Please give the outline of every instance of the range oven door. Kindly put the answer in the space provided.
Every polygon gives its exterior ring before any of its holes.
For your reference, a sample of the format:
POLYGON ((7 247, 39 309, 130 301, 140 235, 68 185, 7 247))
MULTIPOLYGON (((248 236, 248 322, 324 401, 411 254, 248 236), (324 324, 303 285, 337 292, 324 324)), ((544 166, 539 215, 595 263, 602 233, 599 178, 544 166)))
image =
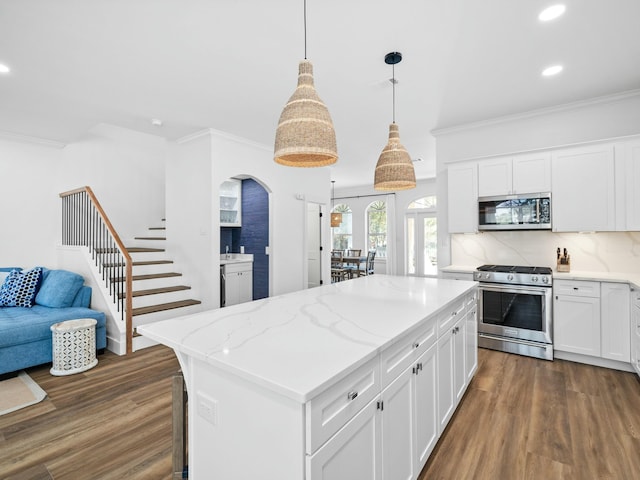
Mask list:
POLYGON ((480 333, 485 333, 499 336, 552 344, 552 287, 531 287, 495 284, 480 284, 479 289, 478 320, 478 329, 480 333))

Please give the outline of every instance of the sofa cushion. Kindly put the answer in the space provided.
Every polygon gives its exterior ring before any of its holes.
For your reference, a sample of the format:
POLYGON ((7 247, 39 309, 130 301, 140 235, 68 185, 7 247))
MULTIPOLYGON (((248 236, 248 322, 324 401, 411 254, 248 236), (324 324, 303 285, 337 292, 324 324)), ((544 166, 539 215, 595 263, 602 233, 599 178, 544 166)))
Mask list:
POLYGON ((66 270, 50 270, 44 272, 41 286, 35 298, 35 304, 53 308, 63 308, 72 306, 73 302, 81 287, 83 286, 84 280, 82 276, 66 270))
POLYGON ((12 270, 9 274, 0 288, 0 306, 9 307, 24 307, 29 308, 33 305, 35 296, 40 284, 42 276, 42 267, 36 267, 28 271, 12 270))

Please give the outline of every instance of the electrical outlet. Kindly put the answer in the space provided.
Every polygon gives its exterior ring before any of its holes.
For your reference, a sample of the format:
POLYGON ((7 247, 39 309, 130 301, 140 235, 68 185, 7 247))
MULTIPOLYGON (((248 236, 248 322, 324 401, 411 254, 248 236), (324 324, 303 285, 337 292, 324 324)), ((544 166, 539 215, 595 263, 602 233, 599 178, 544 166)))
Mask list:
POLYGON ((211 398, 201 392, 198 392, 198 400, 197 407, 198 413, 201 417, 209 422, 214 425, 217 425, 218 419, 218 404, 217 400, 211 398))

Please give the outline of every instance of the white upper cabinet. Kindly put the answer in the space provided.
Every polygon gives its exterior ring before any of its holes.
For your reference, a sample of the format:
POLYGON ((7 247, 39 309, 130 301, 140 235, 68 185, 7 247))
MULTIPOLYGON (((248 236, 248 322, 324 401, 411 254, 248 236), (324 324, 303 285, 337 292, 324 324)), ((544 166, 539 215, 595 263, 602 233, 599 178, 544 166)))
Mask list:
POLYGON ((640 140, 633 140, 625 143, 623 147, 624 165, 623 169, 625 186, 624 205, 626 209, 626 231, 640 231, 640 140))
POLYGON ((552 217, 553 231, 560 232, 603 231, 615 231, 615 199, 614 180, 615 176, 614 157, 614 145, 610 143, 587 146, 555 151, 552 155, 552 217))
POLYGON ((449 166, 448 171, 448 227, 449 233, 474 233, 478 231, 478 205, 477 162, 449 166))
POLYGON ((478 193, 479 197, 547 192, 551 190, 551 157, 549 152, 539 152, 541 153, 524 154, 511 157, 502 157, 480 161, 478 165, 478 193))

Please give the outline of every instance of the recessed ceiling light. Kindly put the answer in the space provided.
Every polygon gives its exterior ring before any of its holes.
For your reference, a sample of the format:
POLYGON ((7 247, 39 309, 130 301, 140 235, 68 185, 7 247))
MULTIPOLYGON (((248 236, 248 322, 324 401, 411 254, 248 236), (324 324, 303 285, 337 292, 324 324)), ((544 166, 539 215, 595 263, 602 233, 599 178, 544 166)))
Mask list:
POLYGON ((7 65, 3 64, 0 63, 0 73, 8 73, 10 72, 10 68, 7 65))
POLYGON ((548 67, 542 71, 542 75, 545 76, 551 76, 555 75, 559 73, 563 70, 563 66, 561 65, 556 65, 548 67))
POLYGON ((549 7, 545 9, 540 13, 538 17, 540 21, 549 21, 554 19, 560 16, 564 13, 566 9, 565 5, 561 4, 557 4, 549 7))

